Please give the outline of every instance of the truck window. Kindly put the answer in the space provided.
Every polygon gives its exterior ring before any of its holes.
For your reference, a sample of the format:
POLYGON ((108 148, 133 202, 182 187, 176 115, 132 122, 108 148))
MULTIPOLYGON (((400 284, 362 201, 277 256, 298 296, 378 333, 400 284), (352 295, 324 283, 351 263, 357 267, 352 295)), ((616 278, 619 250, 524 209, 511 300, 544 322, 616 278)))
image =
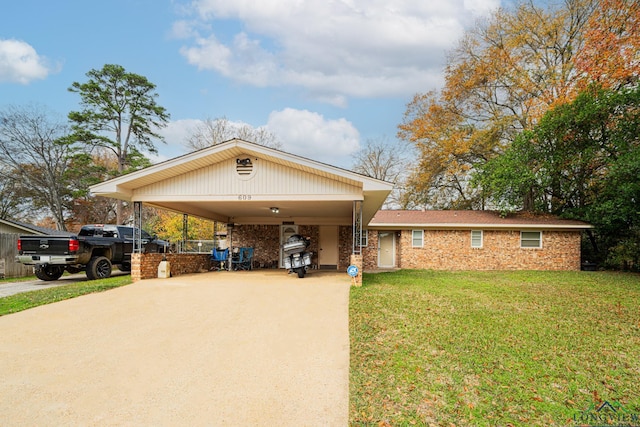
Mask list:
POLYGON ((84 226, 86 227, 82 227, 78 235, 81 236, 86 236, 91 237, 95 236, 99 236, 103 233, 101 233, 102 229, 94 227, 90 227, 84 226))
POLYGON ((130 227, 120 227, 119 226, 122 237, 122 238, 126 239, 133 240, 133 229, 130 227))
POLYGON ((113 238, 117 238, 118 236, 118 231, 117 227, 105 225, 103 228, 103 237, 113 238))

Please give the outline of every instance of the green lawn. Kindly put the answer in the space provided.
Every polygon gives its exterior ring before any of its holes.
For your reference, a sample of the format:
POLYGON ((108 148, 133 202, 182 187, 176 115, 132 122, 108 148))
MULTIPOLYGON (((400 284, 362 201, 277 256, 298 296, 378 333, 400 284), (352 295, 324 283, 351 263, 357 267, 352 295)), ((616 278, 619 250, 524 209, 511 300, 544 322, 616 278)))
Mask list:
POLYGON ((0 316, 55 302, 72 298, 91 293, 100 292, 132 283, 130 275, 121 275, 105 279, 89 281, 77 282, 71 284, 16 294, 8 297, 0 298, 0 316))
POLYGON ((351 289, 350 302, 351 365, 350 384, 350 425, 522 426, 598 425, 593 417, 600 402, 609 402, 634 425, 640 425, 640 275, 593 272, 458 272, 400 271, 392 273, 364 274, 364 287, 351 289))

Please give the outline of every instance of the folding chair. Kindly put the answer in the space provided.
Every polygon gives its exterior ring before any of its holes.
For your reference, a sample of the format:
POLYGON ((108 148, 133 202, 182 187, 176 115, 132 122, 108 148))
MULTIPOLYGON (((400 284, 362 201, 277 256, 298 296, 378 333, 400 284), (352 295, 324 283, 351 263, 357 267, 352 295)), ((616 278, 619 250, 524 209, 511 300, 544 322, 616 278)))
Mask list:
POLYGON ((246 247, 239 248, 237 257, 232 257, 232 266, 234 270, 251 270, 252 268, 253 248, 246 247))
POLYGON ((229 253, 229 248, 223 250, 214 248, 212 251, 212 255, 210 259, 212 262, 218 264, 211 268, 219 271, 220 270, 224 270, 225 262, 227 261, 229 253))

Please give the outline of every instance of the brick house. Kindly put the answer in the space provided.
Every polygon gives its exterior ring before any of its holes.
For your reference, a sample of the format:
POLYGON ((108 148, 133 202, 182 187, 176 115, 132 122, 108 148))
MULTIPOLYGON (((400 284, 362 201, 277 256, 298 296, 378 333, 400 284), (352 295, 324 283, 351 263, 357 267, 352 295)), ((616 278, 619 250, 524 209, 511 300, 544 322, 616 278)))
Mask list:
POLYGON ((521 213, 502 216, 498 212, 486 211, 400 211, 385 210, 377 212, 368 225, 367 244, 363 251, 364 269, 395 268, 452 270, 579 270, 581 265, 580 246, 582 232, 591 226, 581 221, 559 219, 555 216, 521 213))
MULTIPOLYGON (((580 269, 580 232, 589 226, 583 223, 520 216, 504 218, 489 212, 434 211, 378 211, 393 188, 392 184, 329 165, 238 139, 234 139, 92 186, 92 193, 134 202, 134 224, 139 225, 142 204, 208 219, 226 224, 229 247, 254 247, 254 266, 264 268, 283 268, 282 245, 291 234, 302 234, 310 238, 315 268, 345 271, 352 263, 363 269, 391 268, 502 269, 580 269)), ((209 260, 206 255, 170 254, 172 273, 180 274, 206 269, 209 260)), ((135 253, 132 259, 132 276, 136 279, 152 277, 160 260, 159 255, 135 253)))

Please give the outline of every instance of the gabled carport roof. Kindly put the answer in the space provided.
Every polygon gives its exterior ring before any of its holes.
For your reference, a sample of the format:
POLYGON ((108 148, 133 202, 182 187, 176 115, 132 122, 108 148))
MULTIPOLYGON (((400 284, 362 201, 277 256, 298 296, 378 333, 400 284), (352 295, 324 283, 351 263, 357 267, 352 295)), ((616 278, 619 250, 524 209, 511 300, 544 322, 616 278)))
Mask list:
MULTIPOLYGON (((135 194, 137 189, 193 172, 240 156, 249 155, 289 169, 302 172, 362 189, 360 194, 355 200, 363 200, 363 224, 367 223, 381 206, 393 187, 393 184, 299 156, 239 139, 233 139, 217 145, 193 152, 90 187, 92 194, 129 201, 137 201, 135 194)), ((268 195, 250 203, 244 201, 216 200, 215 195, 211 195, 207 200, 199 200, 182 201, 171 198, 144 203, 210 219, 226 220, 236 217, 248 218, 247 208, 251 209, 253 218, 262 218, 274 223, 285 217, 274 218, 268 208, 286 203, 289 210, 287 217, 301 217, 312 213, 318 216, 344 215, 347 209, 350 211, 353 200, 329 200, 318 198, 318 203, 313 203, 314 196, 287 200, 283 194, 268 201, 268 195)))

